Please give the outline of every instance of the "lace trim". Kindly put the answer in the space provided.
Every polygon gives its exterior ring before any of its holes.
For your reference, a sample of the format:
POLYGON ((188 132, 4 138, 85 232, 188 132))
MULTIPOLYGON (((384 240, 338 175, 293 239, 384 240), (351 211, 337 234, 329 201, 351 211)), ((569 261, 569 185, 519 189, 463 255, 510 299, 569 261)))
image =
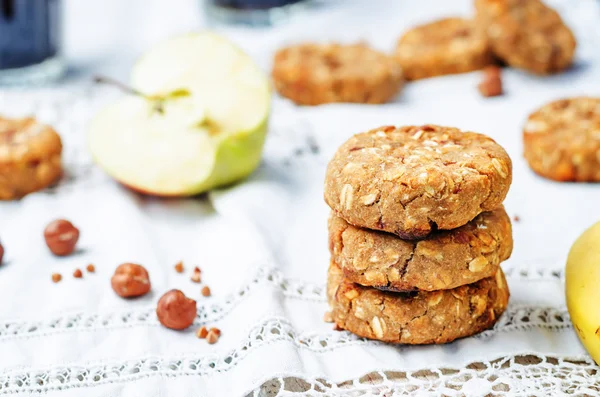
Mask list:
POLYGON ((486 361, 472 362, 464 368, 427 368, 416 371, 379 371, 370 373, 361 377, 337 383, 321 378, 305 378, 282 376, 269 380, 248 394, 247 397, 286 395, 287 396, 328 396, 335 395, 370 396, 421 396, 425 395, 466 396, 482 395, 507 396, 535 395, 544 396, 567 395, 600 395, 600 384, 597 378, 599 373, 596 364, 587 357, 571 357, 547 356, 536 354, 523 354, 486 361))
POLYGON ((550 306, 541 306, 537 307, 521 304, 510 304, 505 312, 496 323, 492 329, 483 332, 475 336, 481 338, 489 337, 498 332, 507 332, 537 328, 542 328, 556 331, 573 328, 567 308, 565 307, 558 308, 550 306))
POLYGON ((152 376, 205 375, 210 373, 227 371, 244 359, 251 351, 265 345, 281 341, 293 343, 297 347, 316 352, 323 352, 333 348, 358 343, 365 341, 347 332, 334 332, 322 335, 310 335, 296 332, 290 322, 283 318, 274 317, 265 320, 251 329, 245 342, 237 347, 223 354, 212 353, 190 358, 168 359, 150 357, 122 362, 94 364, 86 366, 73 366, 62 368, 54 367, 50 370, 28 371, 14 371, 0 375, 0 395, 15 392, 41 393, 53 390, 62 390, 74 387, 90 386, 123 381, 129 381, 152 376))
MULTIPOLYGON (((251 351, 263 346, 281 341, 291 343, 297 348, 319 353, 345 346, 372 343, 347 332, 332 332, 324 334, 298 333, 285 318, 275 317, 265 320, 251 329, 245 342, 233 349, 221 354, 212 353, 172 359, 149 357, 122 362, 102 363, 28 371, 16 370, 0 374, 0 395, 18 392, 39 393, 81 387, 88 387, 108 383, 125 382, 155 376, 207 375, 212 373, 228 371, 248 356, 251 351)), ((590 389, 597 381, 592 377, 597 369, 589 358, 570 359, 545 357, 538 355, 527 355, 535 358, 535 362, 524 364, 517 359, 522 356, 498 359, 493 361, 473 363, 460 370, 448 368, 423 370, 410 372, 378 372, 379 377, 368 376, 334 385, 321 379, 301 380, 311 387, 307 390, 321 393, 338 390, 368 391, 380 396, 389 391, 405 390, 409 383, 413 391, 453 390, 457 393, 464 393, 467 387, 476 387, 479 391, 484 385, 494 391, 527 391, 520 382, 526 383, 537 375, 545 374, 550 377, 549 381, 558 391, 566 387, 564 380, 578 376, 582 383, 572 390, 579 391, 581 384, 590 389)), ((285 378, 277 378, 283 389, 287 383, 285 378)))
MULTIPOLYGON (((79 312, 75 313, 61 314, 49 319, 36 321, 20 320, 0 322, 0 339, 5 340, 11 339, 39 337, 48 335, 68 332, 89 331, 99 329, 110 329, 140 326, 159 326, 155 313, 155 306, 126 311, 119 311, 104 313, 79 312)), ((218 321, 227 315, 259 285, 268 284, 279 290, 288 298, 322 302, 326 301, 324 286, 285 278, 279 270, 266 267, 260 267, 254 276, 244 287, 217 303, 199 305, 195 325, 218 321)), ((519 304, 511 304, 505 313, 492 330, 484 332, 484 336, 497 331, 507 332, 538 327, 555 330, 563 329, 572 327, 567 310, 563 307, 558 308, 549 306, 545 307, 519 304)), ((522 272, 517 273, 522 277, 522 272)))
MULTIPOLYGON (((47 335, 65 332, 73 332, 100 329, 109 329, 147 325, 158 327, 159 323, 155 315, 155 306, 126 311, 119 311, 104 313, 79 312, 75 313, 61 314, 49 319, 36 321, 22 320, 0 322, 0 339, 24 338, 47 335)), ((324 287, 284 278, 279 270, 266 267, 260 267, 252 278, 239 290, 217 303, 199 305, 195 325, 217 321, 227 315, 235 306, 248 297, 257 286, 264 284, 269 284, 280 290, 285 296, 296 299, 308 300, 321 302, 325 301, 324 287)))

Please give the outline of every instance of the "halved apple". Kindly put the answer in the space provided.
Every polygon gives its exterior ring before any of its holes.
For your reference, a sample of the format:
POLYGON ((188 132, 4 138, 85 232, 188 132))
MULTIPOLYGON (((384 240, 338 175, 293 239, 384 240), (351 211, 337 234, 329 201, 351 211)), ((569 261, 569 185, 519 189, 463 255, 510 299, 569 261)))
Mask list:
POLYGON ((271 94, 268 80, 250 58, 228 40, 213 33, 205 32, 176 37, 158 45, 141 58, 132 70, 132 87, 144 95, 126 97, 100 111, 92 121, 89 133, 89 144, 94 159, 108 174, 124 184, 142 192, 163 196, 184 196, 197 194, 216 187, 232 183, 249 175, 259 164, 267 128, 271 94))

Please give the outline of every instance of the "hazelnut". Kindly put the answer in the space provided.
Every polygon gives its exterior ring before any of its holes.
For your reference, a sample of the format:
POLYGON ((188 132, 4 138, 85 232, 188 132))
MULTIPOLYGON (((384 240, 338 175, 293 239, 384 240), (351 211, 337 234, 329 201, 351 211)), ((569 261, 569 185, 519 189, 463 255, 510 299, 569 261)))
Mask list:
POLYGON ((198 329, 196 332, 196 336, 201 339, 206 338, 209 332, 206 326, 201 326, 203 327, 199 328, 198 329))
POLYGON ((195 283, 200 283, 201 281, 201 275, 200 271, 198 267, 196 267, 193 272, 191 276, 191 281, 195 283))
POLYGON ((58 273, 53 273, 52 276, 52 281, 55 283, 57 283, 61 281, 62 279, 62 275, 58 273))
POLYGON ((500 78, 501 76, 502 71, 501 67, 500 67, 496 65, 488 65, 482 69, 484 76, 492 77, 497 78, 495 77, 500 78))
POLYGON ((86 268, 86 270, 90 273, 94 273, 95 271, 95 266, 92 264, 88 264, 86 268))
POLYGON ((79 230, 70 222, 66 220, 60 219, 52 222, 44 229, 44 236, 47 246, 54 255, 61 256, 70 255, 74 250, 80 234, 79 230))
POLYGON ((175 265, 175 269, 177 273, 182 273, 184 272, 184 268, 182 260, 175 265))
POLYGON ((82 278, 83 276, 82 271, 80 269, 76 269, 73 273, 73 277, 76 278, 82 278))
POLYGON ((492 65, 483 69, 483 78, 478 87, 479 90, 482 96, 487 97, 498 96, 503 94, 502 82, 501 77, 501 69, 496 66, 492 65))
POLYGON ((220 336, 220 330, 216 329, 217 328, 212 328, 208 333, 206 337, 206 339, 209 344, 213 344, 217 342, 220 336))
POLYGON ((111 279, 111 284, 114 291, 120 296, 125 298, 141 296, 149 292, 151 288, 151 284, 149 279, 149 275, 146 269, 142 266, 138 264, 129 263, 125 263, 118 266, 115 270, 115 272, 111 279))
POLYGON ((1 265, 4 254, 4 248, 0 242, 0 263, 1 265))
POLYGON ((204 286, 201 290, 201 294, 205 297, 207 297, 211 296, 211 291, 209 287, 208 286, 204 286))
POLYGON ((168 328, 178 330, 182 330, 192 325, 196 316, 196 301, 186 297, 182 291, 173 289, 163 295, 158 302, 156 313, 159 320, 162 325, 168 328))
POLYGON ((211 327, 213 328, 209 329, 209 332, 212 332, 217 334, 217 336, 221 336, 221 330, 215 327, 211 327))

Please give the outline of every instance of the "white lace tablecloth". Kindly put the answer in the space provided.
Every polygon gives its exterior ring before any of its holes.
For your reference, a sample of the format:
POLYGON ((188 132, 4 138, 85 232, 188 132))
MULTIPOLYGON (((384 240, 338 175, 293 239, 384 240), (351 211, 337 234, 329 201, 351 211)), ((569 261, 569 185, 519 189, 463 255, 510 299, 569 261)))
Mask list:
MULTIPOLYGON (((383 106, 340 105, 300 108, 276 97, 263 165, 244 183, 197 198, 164 200, 138 195, 118 185, 93 165, 85 146, 85 126, 92 112, 119 94, 110 88, 93 86, 85 76, 59 87, 24 91, 0 91, 0 113, 11 115, 32 114, 56 127, 64 139, 66 176, 58 186, 15 202, 0 203, 0 238, 6 249, 5 263, 0 268, 0 395, 97 396, 186 396, 297 395, 464 395, 599 395, 598 369, 579 343, 570 323, 563 295, 563 266, 571 243, 587 226, 600 219, 600 187, 590 184, 558 184, 534 176, 522 158, 521 128, 528 113, 549 100, 570 95, 597 94, 600 86, 599 28, 600 6, 593 0, 554 0, 555 4, 576 32, 580 42, 577 66, 566 74, 542 78, 511 69, 504 73, 506 96, 483 100, 476 91, 478 73, 432 79, 408 85, 396 102, 383 106), (521 218, 514 225, 515 250, 504 266, 512 295, 509 308, 493 329, 445 346, 390 346, 334 330, 322 320, 326 307, 324 288, 328 258, 326 227, 328 209, 321 198, 325 165, 337 146, 352 134, 383 124, 439 123, 488 133, 506 148, 514 161, 514 183, 505 204, 508 212, 521 218), (155 315, 155 303, 164 290, 177 287, 198 300, 197 325, 217 326, 224 332, 218 343, 212 346, 194 336, 195 327, 180 333, 160 327, 155 315), (143 263, 149 270, 154 291, 139 300, 122 300, 111 290, 109 280, 116 265, 128 261, 143 263), (78 254, 60 259, 49 255, 41 234, 46 223, 60 216, 71 220, 82 230, 78 254), (178 260, 203 269, 203 281, 212 288, 213 297, 202 298, 198 286, 172 268, 178 260), (75 280, 70 273, 94 262, 97 272, 75 280), (63 273, 63 282, 54 285, 49 278, 52 272, 63 273)), ((381 48, 391 48, 396 37, 409 23, 455 12, 468 12, 469 2, 428 1, 414 2, 383 1, 342 3, 322 9, 318 15, 269 32, 227 31, 267 69, 272 52, 282 43, 306 38, 366 40, 381 48)), ((147 2, 151 11, 158 2, 147 2)))

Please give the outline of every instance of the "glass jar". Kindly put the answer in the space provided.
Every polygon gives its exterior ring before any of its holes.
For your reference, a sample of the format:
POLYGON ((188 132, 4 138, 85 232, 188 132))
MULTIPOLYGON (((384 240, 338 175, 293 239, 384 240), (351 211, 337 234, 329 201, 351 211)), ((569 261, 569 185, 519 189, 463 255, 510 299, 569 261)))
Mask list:
POLYGON ((237 24, 260 26, 265 26, 272 25, 287 20, 290 16, 306 9, 310 0, 203 0, 204 7, 209 23, 218 22, 216 23, 237 24))
POLYGON ((0 0, 0 85, 21 85, 42 84, 58 79, 64 72, 65 68, 64 63, 60 56, 61 32, 60 27, 60 16, 61 0, 0 0))

